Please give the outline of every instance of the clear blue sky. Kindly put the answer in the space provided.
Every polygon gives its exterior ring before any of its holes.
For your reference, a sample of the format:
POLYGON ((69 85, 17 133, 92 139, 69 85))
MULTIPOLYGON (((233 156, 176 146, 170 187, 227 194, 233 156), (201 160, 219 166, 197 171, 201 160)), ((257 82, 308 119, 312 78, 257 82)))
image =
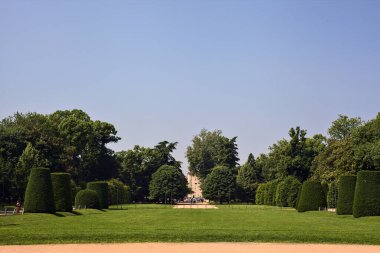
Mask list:
POLYGON ((268 146, 287 136, 288 128, 299 125, 310 134, 320 133, 325 134, 332 121, 340 114, 359 116, 366 120, 374 118, 380 110, 380 1, 166 1, 14 1, 0 0, 0 119, 18 112, 50 113, 57 110, 78 108, 84 110, 93 118, 113 123, 122 139, 117 145, 111 145, 114 150, 131 149, 134 145, 153 146, 162 140, 179 141, 176 158, 185 162, 184 153, 191 140, 202 128, 219 129, 228 137, 238 136, 240 157, 244 163, 250 151, 256 155, 267 151, 268 146))

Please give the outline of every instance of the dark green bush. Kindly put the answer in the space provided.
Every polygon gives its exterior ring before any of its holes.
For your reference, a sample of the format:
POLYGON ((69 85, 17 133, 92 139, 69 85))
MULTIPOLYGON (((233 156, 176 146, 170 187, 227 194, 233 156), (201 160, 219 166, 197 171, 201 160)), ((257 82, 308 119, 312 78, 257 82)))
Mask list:
POLYGON ((51 175, 53 190, 54 195, 55 207, 56 211, 71 212, 72 210, 72 204, 71 185, 71 181, 70 174, 66 173, 51 173, 51 175))
POLYGON ((353 213, 354 217, 372 216, 376 216, 380 215, 380 171, 360 171, 357 175, 357 179, 356 183, 354 200, 353 207, 353 213))
POLYGON ((276 194, 276 205, 282 207, 295 207, 296 203, 297 196, 300 186, 301 188, 301 184, 298 180, 298 179, 293 176, 289 176, 286 178, 278 184, 276 194))
POLYGON ((338 194, 338 190, 337 186, 335 182, 331 182, 333 183, 329 184, 329 189, 327 193, 327 207, 330 208, 336 208, 337 206, 338 194))
POLYGON ((87 189, 96 191, 98 195, 99 199, 100 208, 103 209, 107 209, 108 207, 108 186, 107 182, 99 181, 94 181, 96 182, 91 182, 87 183, 87 189))
POLYGON ((299 202, 297 207, 297 211, 302 212, 314 210, 319 210, 319 208, 325 208, 326 206, 326 197, 325 192, 320 182, 310 181, 305 181, 302 186, 301 195, 300 194, 299 202))
POLYGON ((353 204, 355 193, 356 180, 356 176, 342 176, 339 178, 338 189, 338 195, 337 210, 337 214, 339 215, 352 214, 353 212, 353 204))
POLYGON ((90 190, 86 189, 84 190, 80 190, 76 195, 75 200, 75 204, 76 208, 86 208, 99 209, 100 207, 99 197, 97 192, 93 190, 90 190))
POLYGON ((25 194, 25 198, 24 207, 25 212, 38 213, 54 213, 55 211, 54 197, 51 178, 50 170, 46 168, 35 168, 31 170, 25 194))

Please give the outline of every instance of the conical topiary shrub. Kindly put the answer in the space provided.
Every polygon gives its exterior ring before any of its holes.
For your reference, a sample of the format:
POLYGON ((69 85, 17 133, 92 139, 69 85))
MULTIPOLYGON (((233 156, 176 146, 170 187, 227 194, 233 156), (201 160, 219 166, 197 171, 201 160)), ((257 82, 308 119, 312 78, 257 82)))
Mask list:
POLYGON ((28 182, 25 194, 25 198, 24 207, 25 212, 38 213, 55 213, 54 197, 50 172, 50 170, 46 168, 33 168, 31 171, 28 182))
POLYGON ((107 209, 108 207, 108 186, 107 182, 97 181, 95 182, 91 182, 87 183, 87 189, 96 191, 98 195, 99 199, 100 208, 103 209, 107 209))
POLYGON ((342 176, 339 178, 338 189, 338 194, 337 209, 336 211, 338 215, 349 215, 353 213, 353 204, 355 192, 356 180, 356 176, 342 176))
POLYGON ((307 181, 303 183, 301 193, 298 204, 297 208, 298 212, 302 212, 314 210, 318 210, 321 208, 325 208, 326 206, 326 197, 325 192, 320 182, 312 181, 307 181))
POLYGON ((52 183, 54 196, 55 206, 56 211, 71 212, 72 210, 72 200, 71 181, 70 174, 66 173, 51 173, 52 183))
POLYGON ((75 201, 75 207, 78 208, 86 208, 99 209, 100 207, 99 201, 99 197, 96 191, 85 189, 86 190, 81 190, 76 194, 75 201))
POLYGON ((380 216, 380 171, 359 171, 357 175, 357 179, 356 183, 354 200, 353 207, 353 213, 354 217, 373 216, 380 216))

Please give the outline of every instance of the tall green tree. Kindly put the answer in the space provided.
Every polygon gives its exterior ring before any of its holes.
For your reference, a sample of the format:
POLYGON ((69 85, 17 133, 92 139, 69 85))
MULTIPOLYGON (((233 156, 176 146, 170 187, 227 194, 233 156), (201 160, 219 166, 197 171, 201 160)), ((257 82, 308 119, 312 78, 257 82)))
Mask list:
POLYGON ((25 149, 21 155, 17 164, 15 171, 15 185, 18 197, 22 199, 24 197, 24 193, 27 185, 29 175, 32 168, 41 167, 45 167, 49 166, 49 161, 42 156, 39 151, 35 149, 31 143, 28 143, 25 149))
POLYGON ((189 164, 189 171, 193 174, 203 179, 211 172, 211 169, 217 166, 225 166, 231 169, 237 167, 239 159, 238 156, 238 148, 236 142, 237 136, 230 139, 222 135, 222 131, 216 130, 211 132, 206 130, 207 129, 202 129, 200 133, 192 139, 192 145, 187 147, 186 156, 188 160, 189 164))
POLYGON ((143 201, 148 199, 149 195, 149 184, 152 178, 152 176, 161 166, 166 165, 172 166, 179 169, 182 163, 178 161, 172 156, 172 152, 175 150, 177 143, 175 142, 162 141, 152 148, 141 147, 137 145, 131 150, 123 151, 117 153, 118 160, 120 164, 120 174, 121 180, 131 188, 131 196, 133 201, 143 201))
POLYGON ((156 200, 166 203, 168 199, 171 204, 174 200, 178 200, 184 198, 189 191, 187 185, 187 181, 185 177, 180 169, 176 167, 168 165, 163 165, 152 175, 152 179, 149 185, 150 198, 156 200))
POLYGON ((236 188, 235 179, 234 175, 228 167, 224 166, 217 166, 211 170, 211 171, 203 181, 201 185, 202 193, 205 198, 210 200, 217 201, 220 203, 225 202, 229 202, 234 197, 236 188))
POLYGON ((262 182, 262 177, 260 167, 256 166, 255 157, 251 154, 249 154, 247 162, 238 170, 238 174, 236 179, 237 185, 241 191, 241 194, 239 194, 240 199, 246 201, 253 201, 254 203, 257 188, 259 183, 262 182))

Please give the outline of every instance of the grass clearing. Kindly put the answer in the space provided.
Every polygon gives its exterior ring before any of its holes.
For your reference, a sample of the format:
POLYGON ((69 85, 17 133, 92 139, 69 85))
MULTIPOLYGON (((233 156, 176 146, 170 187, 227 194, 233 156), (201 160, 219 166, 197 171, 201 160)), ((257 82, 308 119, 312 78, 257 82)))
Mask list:
POLYGON ((80 210, 75 213, 39 214, 28 214, 13 216, 0 216, 0 244, 28 244, 126 242, 282 242, 317 243, 380 244, 380 217, 365 217, 357 219, 350 216, 339 216, 333 213, 325 212, 313 212, 299 213, 293 209, 265 206, 243 205, 219 206, 219 209, 174 209, 170 206, 160 205, 138 205, 124 205, 122 210, 113 207, 109 210, 80 210))

